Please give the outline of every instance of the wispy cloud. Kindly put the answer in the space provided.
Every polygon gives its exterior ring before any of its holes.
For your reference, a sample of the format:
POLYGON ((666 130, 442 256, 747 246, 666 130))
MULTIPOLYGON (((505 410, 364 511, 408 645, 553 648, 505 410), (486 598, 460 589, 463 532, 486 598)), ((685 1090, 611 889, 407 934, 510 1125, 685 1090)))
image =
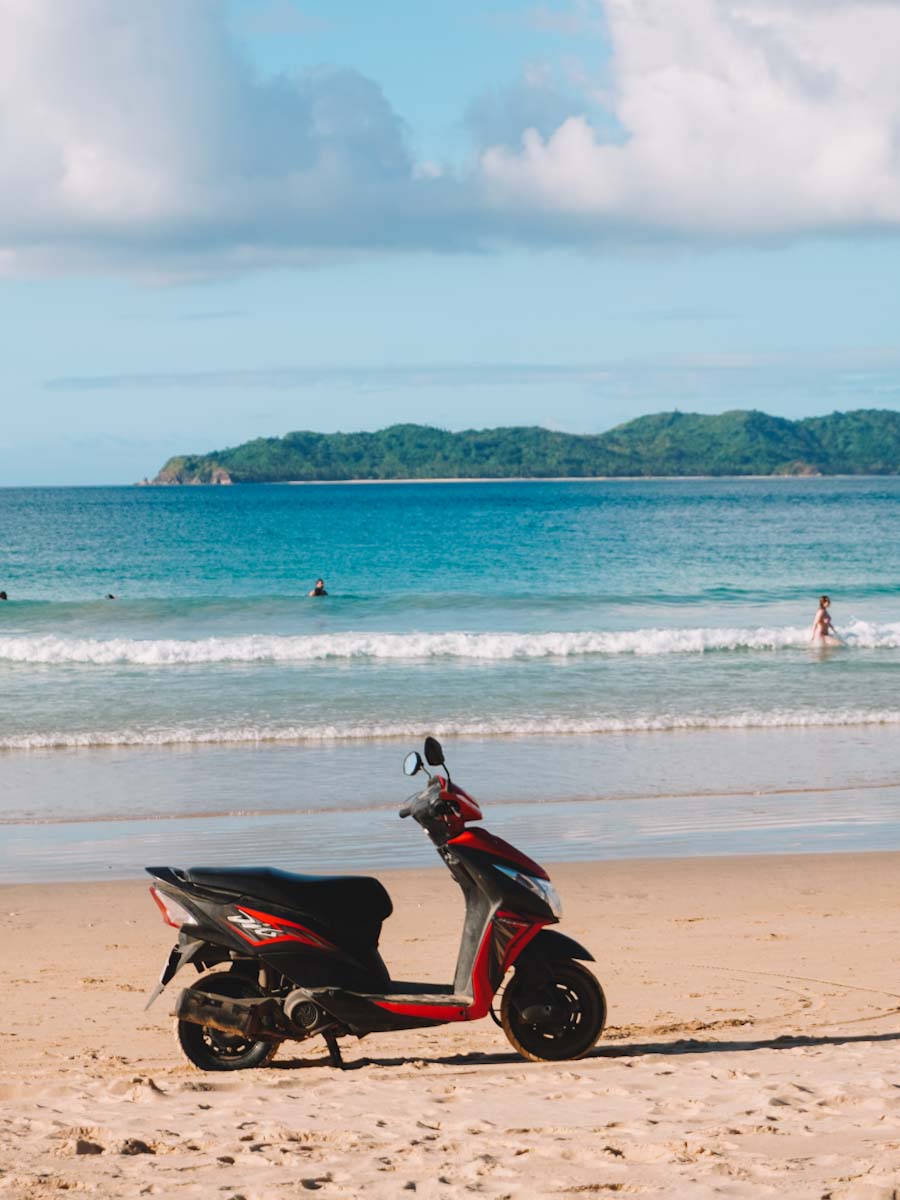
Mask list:
POLYGON ((891 389, 900 381, 900 348, 874 347, 866 349, 813 352, 788 351, 777 353, 696 353, 641 360, 613 360, 588 364, 558 364, 487 362, 343 366, 337 365, 304 366, 276 365, 233 370, 205 370, 103 374, 57 377, 46 380, 45 387, 55 391, 215 390, 222 389, 291 391, 325 387, 370 391, 429 388, 545 387, 555 385, 578 385, 600 393, 621 394, 659 390, 661 397, 668 390, 688 394, 695 388, 699 394, 719 388, 725 401, 732 388, 763 386, 777 379, 792 387, 804 380, 828 390, 859 389, 869 385, 891 389))
POLYGON ((563 37, 579 37, 599 31, 603 27, 601 5, 595 0, 562 0, 562 2, 545 2, 528 5, 519 10, 488 11, 484 19, 494 27, 503 30, 522 28, 563 37))
POLYGON ((599 6, 589 0, 574 0, 574 2, 560 4, 542 3, 529 6, 523 14, 523 22, 529 27, 539 32, 572 37, 578 37, 597 31, 601 26, 598 11, 599 6))
POLYGON ((54 390, 95 391, 107 390, 208 389, 300 389, 328 385, 365 390, 378 390, 398 388, 531 385, 568 381, 588 383, 601 381, 607 372, 605 368, 519 363, 471 363, 466 364, 386 365, 352 367, 332 366, 309 367, 277 366, 236 370, 209 370, 59 377, 48 380, 45 386, 54 390))

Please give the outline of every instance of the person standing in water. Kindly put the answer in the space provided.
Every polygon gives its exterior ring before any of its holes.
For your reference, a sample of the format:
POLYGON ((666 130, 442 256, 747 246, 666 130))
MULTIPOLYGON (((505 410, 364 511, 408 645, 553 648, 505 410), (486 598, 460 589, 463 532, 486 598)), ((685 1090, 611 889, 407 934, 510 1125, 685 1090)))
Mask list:
POLYGON ((308 594, 309 597, 316 597, 328 595, 324 584, 324 580, 320 578, 316 582, 314 587, 308 594))
POLYGON ((811 638, 812 642, 824 644, 835 644, 839 642, 840 638, 833 624, 829 611, 831 601, 829 595, 821 595, 819 605, 813 622, 811 638))

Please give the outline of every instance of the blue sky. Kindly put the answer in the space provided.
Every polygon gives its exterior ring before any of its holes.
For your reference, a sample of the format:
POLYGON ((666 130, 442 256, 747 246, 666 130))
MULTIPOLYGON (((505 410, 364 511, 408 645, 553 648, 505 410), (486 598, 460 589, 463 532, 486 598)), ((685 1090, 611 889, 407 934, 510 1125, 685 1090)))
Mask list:
POLYGON ((900 93, 888 49, 900 33, 895 6, 851 0, 810 0, 808 7, 758 0, 751 20, 738 0, 695 0, 686 8, 655 0, 531 4, 298 2, 291 0, 167 0, 124 7, 111 0, 0 0, 0 110, 27 115, 0 128, 6 197, 0 200, 0 325, 3 331, 0 484, 128 482, 155 471, 169 453, 206 450, 292 429, 356 429, 414 419, 453 428, 532 423, 589 432, 662 408, 707 411, 753 406, 789 416, 900 403, 899 168, 900 93))

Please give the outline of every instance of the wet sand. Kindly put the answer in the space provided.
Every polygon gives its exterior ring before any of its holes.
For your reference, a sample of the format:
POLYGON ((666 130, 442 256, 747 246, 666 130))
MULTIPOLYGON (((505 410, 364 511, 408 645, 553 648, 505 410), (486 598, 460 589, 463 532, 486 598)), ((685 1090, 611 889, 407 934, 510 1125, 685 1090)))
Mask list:
MULTIPOLYGON (((592 1056, 573 1064, 537 1065, 520 1061, 493 1022, 344 1041, 348 1072, 334 1072, 320 1043, 284 1048, 269 1068, 231 1076, 203 1075, 182 1060, 171 1035, 170 995, 145 1014, 142 1008, 173 939, 141 882, 21 885, 0 887, 2 1027, 0 1031, 0 1197, 22 1200, 71 1192, 102 1197, 185 1196, 279 1200, 317 1190, 325 1197, 614 1195, 889 1199, 900 1185, 900 953, 896 936, 899 853, 570 863, 551 872, 567 906, 561 929, 591 947, 609 1002, 609 1028, 592 1056)), ((451 880, 437 869, 385 874, 397 910, 386 926, 381 949, 396 975, 444 980, 452 975, 462 907, 451 880)))

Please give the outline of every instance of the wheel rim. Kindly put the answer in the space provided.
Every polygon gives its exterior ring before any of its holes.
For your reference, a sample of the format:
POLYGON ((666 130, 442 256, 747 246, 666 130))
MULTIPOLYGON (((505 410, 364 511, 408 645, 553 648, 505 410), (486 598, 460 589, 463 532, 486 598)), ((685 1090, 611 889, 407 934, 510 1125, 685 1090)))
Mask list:
POLYGON ((549 966, 546 979, 537 986, 517 974, 504 993, 501 1015, 504 1029, 514 1046, 527 1057, 547 1061, 558 1061, 581 1057, 596 1043, 605 1023, 606 1007, 602 989, 591 973, 574 963, 560 963, 549 966))
POLYGON ((254 1043, 236 1035, 232 1035, 204 1026, 201 1029, 201 1036, 205 1045, 210 1052, 222 1058, 237 1058, 246 1053, 251 1049, 254 1043))
POLYGON ((519 1020, 523 1028, 530 1030, 536 1036, 551 1042, 559 1042, 576 1034, 584 1019, 582 1000, 577 991, 570 983, 556 979, 545 990, 545 1006, 550 1010, 546 1016, 536 1021, 526 1021, 519 1015, 519 1020))

